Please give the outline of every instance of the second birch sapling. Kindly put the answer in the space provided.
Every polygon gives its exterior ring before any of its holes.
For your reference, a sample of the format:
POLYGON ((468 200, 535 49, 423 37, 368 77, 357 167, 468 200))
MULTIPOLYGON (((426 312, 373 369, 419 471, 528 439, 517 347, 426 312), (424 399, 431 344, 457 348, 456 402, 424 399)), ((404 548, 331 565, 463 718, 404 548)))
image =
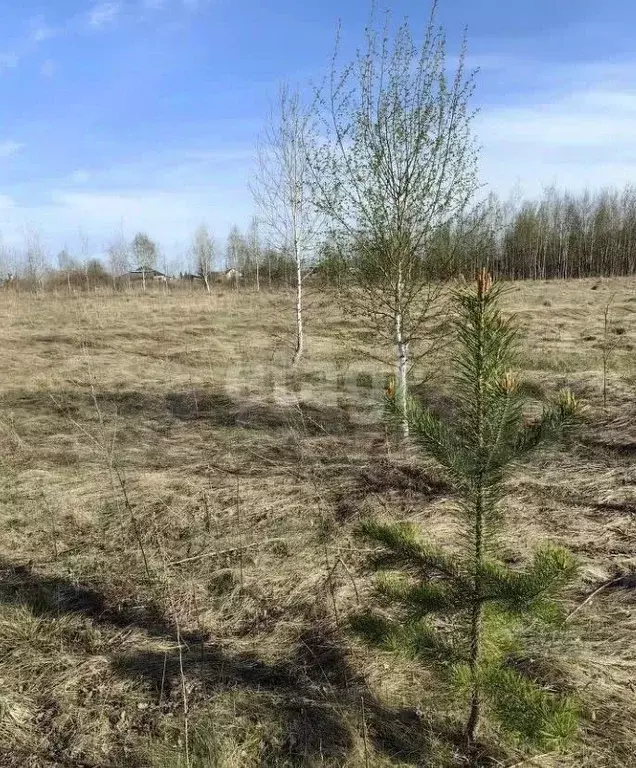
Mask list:
MULTIPOLYGON (((406 409, 414 442, 440 465, 453 489, 462 528, 461 553, 447 552, 420 538, 416 526, 367 522, 361 532, 380 547, 373 561, 384 572, 377 585, 377 593, 389 613, 366 612, 353 617, 353 627, 365 638, 387 649, 405 652, 448 673, 465 698, 467 712, 464 727, 466 747, 473 765, 477 761, 479 729, 485 720, 497 728, 501 736, 513 736, 518 742, 555 748, 563 745, 576 729, 576 707, 568 697, 555 694, 522 672, 515 661, 523 658, 525 633, 542 625, 556 626, 562 618, 557 597, 575 574, 575 564, 565 549, 545 545, 535 553, 533 561, 523 568, 510 568, 498 555, 498 539, 503 530, 502 502, 513 465, 549 441, 554 441, 575 421, 578 405, 572 393, 562 390, 537 421, 525 422, 526 390, 512 372, 518 333, 513 321, 502 316, 499 304, 501 291, 483 270, 475 286, 456 293, 455 409, 452 423, 447 423, 409 398, 406 409)), ((395 390, 388 390, 387 397, 390 414, 400 419, 395 390)))
POLYGON ((257 171, 252 184, 252 190, 263 232, 269 246, 280 252, 290 255, 295 265, 295 302, 296 336, 293 364, 297 363, 303 354, 305 343, 304 318, 304 279, 310 267, 321 226, 322 217, 314 204, 310 182, 308 112, 303 104, 299 93, 283 86, 280 91, 276 109, 272 111, 268 124, 259 144, 257 171))

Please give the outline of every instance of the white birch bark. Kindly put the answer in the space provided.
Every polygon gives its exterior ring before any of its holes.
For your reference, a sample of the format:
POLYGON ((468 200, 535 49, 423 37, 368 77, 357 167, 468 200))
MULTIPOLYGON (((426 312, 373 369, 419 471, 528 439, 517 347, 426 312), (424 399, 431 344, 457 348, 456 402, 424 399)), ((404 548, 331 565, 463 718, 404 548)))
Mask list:
POLYGON ((295 366, 302 356, 304 349, 303 305, 303 279, 302 262, 297 251, 296 256, 296 344, 292 363, 295 366))
POLYGON ((407 375, 408 365, 408 345, 405 338, 404 319, 402 307, 403 303, 402 299, 404 289, 402 263, 398 263, 398 276, 395 300, 395 331, 396 353, 396 366, 397 400, 400 416, 400 424, 403 437, 408 437, 409 429, 407 411, 408 389, 407 375))
POLYGON ((407 412, 408 385, 407 380, 408 358, 408 346, 403 337, 402 315, 397 312, 395 320, 396 328, 397 378, 397 401, 400 414, 400 425, 403 437, 409 437, 409 429, 407 412))

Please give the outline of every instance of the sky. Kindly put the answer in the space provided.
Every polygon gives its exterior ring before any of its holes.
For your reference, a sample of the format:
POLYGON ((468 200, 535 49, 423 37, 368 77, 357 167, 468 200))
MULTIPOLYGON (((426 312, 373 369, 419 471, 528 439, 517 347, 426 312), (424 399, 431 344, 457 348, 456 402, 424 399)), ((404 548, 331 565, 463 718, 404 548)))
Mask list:
MULTIPOLYGON (((305 86, 319 81, 329 69, 338 22, 342 24, 342 44, 345 54, 360 44, 370 7, 368 0, 266 0, 0 0, 0 234, 5 245, 17 245, 35 231, 51 255, 63 248, 97 255, 120 233, 129 240, 137 230, 147 231, 171 257, 183 252, 195 228, 203 222, 223 243, 232 224, 247 227, 253 208, 248 183, 254 167, 254 147, 281 81, 305 86)), ((480 177, 487 188, 503 195, 537 196, 550 184, 575 191, 636 183, 636 49, 633 44, 636 10, 633 0, 534 0, 530 3, 495 0, 441 0, 439 18, 447 32, 451 59, 466 28, 469 66, 479 68, 474 105, 480 109, 473 126, 481 148, 480 177)), ((428 14, 427 0, 395 0, 389 6, 397 20, 407 15, 417 38, 428 14)))

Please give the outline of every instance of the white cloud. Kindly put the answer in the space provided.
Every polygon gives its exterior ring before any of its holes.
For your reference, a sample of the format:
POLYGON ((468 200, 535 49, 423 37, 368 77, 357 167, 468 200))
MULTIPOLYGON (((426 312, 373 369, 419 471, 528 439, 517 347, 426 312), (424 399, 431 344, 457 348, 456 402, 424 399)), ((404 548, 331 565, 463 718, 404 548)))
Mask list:
POLYGON ((86 184, 90 179, 90 175, 87 170, 82 169, 78 169, 71 174, 70 179, 71 183, 81 185, 86 184))
POLYGON ((574 190, 623 185, 636 179, 636 97, 633 90, 636 77, 636 61, 588 63, 580 66, 536 62, 535 74, 526 76, 527 61, 522 60, 515 76, 513 61, 507 56, 498 61, 494 55, 490 61, 493 79, 500 84, 499 67, 507 67, 507 76, 518 77, 525 85, 524 91, 504 94, 508 104, 484 106, 475 121, 475 130, 482 147, 481 163, 483 180, 492 188, 505 193, 518 183, 527 195, 534 195, 550 184, 574 190), (536 87, 528 92, 530 83, 536 87))
POLYGON ((15 207, 15 203, 12 198, 4 194, 0 194, 0 210, 11 209, 15 207))
POLYGON ((181 216, 187 211, 187 204, 176 193, 145 190, 141 190, 133 192, 77 192, 55 191, 52 196, 53 202, 60 207, 74 211, 80 216, 85 216, 92 219, 97 216, 105 222, 119 222, 123 217, 135 221, 146 222, 149 214, 154 215, 157 210, 164 211, 168 205, 172 209, 172 217, 181 216))
POLYGON ((14 42, 13 50, 8 50, 0 53, 0 71, 16 68, 21 60, 31 54, 45 41, 61 33, 62 30, 49 26, 45 21, 42 15, 33 18, 28 24, 28 30, 21 39, 14 42))
POLYGON ((118 2, 102 2, 91 9, 88 16, 88 22, 91 27, 98 28, 114 22, 117 18, 121 9, 121 4, 118 2))
MULTIPOLYGON (((252 203, 246 184, 228 176, 217 179, 214 184, 202 185, 199 179, 190 180, 180 179, 157 188, 152 182, 145 187, 117 187, 99 188, 97 179, 93 177, 80 187, 69 187, 73 174, 49 194, 48 201, 15 204, 10 211, 0 195, 0 230, 6 242, 22 244, 24 227, 31 224, 46 237, 52 252, 59 249, 81 228, 96 245, 104 245, 121 230, 129 241, 137 231, 147 231, 151 237, 165 247, 171 257, 181 254, 197 226, 205 222, 220 239, 224 238, 233 224, 246 225, 252 213, 252 203)), ((38 197, 41 197, 41 185, 38 185, 38 197)))
POLYGON ((12 52, 7 52, 3 53, 0 53, 0 71, 7 69, 12 69, 16 68, 19 62, 19 57, 16 53, 12 52))
POLYGON ((41 75, 46 78, 50 78, 54 75, 56 70, 56 65, 53 59, 46 59, 42 64, 40 70, 41 75))
POLYGON ((39 43, 56 36, 58 30, 48 25, 42 16, 39 16, 31 21, 31 31, 29 37, 30 41, 34 43, 39 43))
POLYGON ((130 234, 145 229, 162 243, 172 243, 176 240, 187 241, 200 221, 208 221, 214 231, 225 234, 234 222, 245 224, 252 210, 248 192, 224 185, 210 190, 180 191, 176 188, 166 189, 139 188, 134 190, 82 191, 57 190, 52 193, 53 206, 47 211, 41 210, 42 219, 54 218, 58 221, 79 223, 89 232, 99 233, 105 236, 119 230, 121 226, 130 234), (228 198, 232 200, 232 206, 227 205, 228 198))
POLYGON ((615 146, 617 142, 631 142, 636 134, 636 113, 610 107, 594 109, 585 106, 585 94, 581 94, 578 101, 533 105, 529 107, 484 111, 478 123, 478 130, 489 143, 495 142, 513 144, 520 147, 541 148, 552 150, 580 148, 604 148, 615 146))
POLYGON ((13 156, 19 152, 24 146, 24 144, 13 140, 5 140, 0 142, 0 158, 8 158, 13 156))

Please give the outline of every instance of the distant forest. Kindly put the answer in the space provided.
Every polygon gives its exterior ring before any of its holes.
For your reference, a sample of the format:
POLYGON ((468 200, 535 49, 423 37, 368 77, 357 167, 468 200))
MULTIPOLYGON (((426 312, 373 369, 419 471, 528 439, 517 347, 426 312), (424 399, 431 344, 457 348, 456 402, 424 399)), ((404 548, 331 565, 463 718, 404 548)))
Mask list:
POLYGON ((629 185, 623 191, 607 190, 594 194, 588 192, 576 195, 549 188, 539 201, 523 203, 519 206, 504 204, 494 197, 490 197, 483 209, 472 216, 454 233, 439 233, 451 255, 451 264, 459 270, 472 271, 485 263, 496 277, 511 279, 527 279, 574 278, 631 275, 636 271, 636 186, 629 185))
MULTIPOLYGON (((431 238, 422 250, 422 257, 432 280, 463 276, 470 277, 485 265, 497 279, 543 279, 623 276, 636 274, 636 186, 629 185, 623 189, 574 194, 549 188, 538 201, 504 201, 492 194, 462 219, 436 228, 431 238)), ((100 286, 126 286, 126 272, 139 266, 135 248, 121 241, 108 247, 103 258, 75 258, 65 251, 58 255, 56 266, 37 238, 30 237, 22 250, 15 248, 4 254, 2 271, 11 278, 10 282, 23 287, 90 289, 100 286)), ((225 248, 215 248, 214 263, 210 262, 209 269, 223 265, 241 270, 241 283, 265 289, 293 285, 295 270, 292 257, 259 241, 254 221, 245 235, 237 227, 233 228, 225 248)), ((314 276, 327 284, 337 286, 347 280, 351 260, 364 257, 355 253, 343 242, 337 244, 327 238, 314 257, 314 276)), ((203 270, 194 246, 186 250, 180 262, 187 271, 198 274, 203 270)), ((148 264, 170 272, 157 257, 160 250, 148 239, 153 255, 148 264)))
MULTIPOLYGON (((555 279, 633 275, 636 271, 636 186, 627 186, 623 191, 605 190, 595 194, 587 192, 576 195, 549 188, 539 200, 521 202, 503 201, 493 194, 460 221, 438 228, 427 246, 426 257, 432 278, 446 278, 460 275, 471 276, 485 265, 497 279, 555 279)), ((343 247, 327 246, 322 258, 322 268, 332 281, 345 279, 348 256, 343 247)))

